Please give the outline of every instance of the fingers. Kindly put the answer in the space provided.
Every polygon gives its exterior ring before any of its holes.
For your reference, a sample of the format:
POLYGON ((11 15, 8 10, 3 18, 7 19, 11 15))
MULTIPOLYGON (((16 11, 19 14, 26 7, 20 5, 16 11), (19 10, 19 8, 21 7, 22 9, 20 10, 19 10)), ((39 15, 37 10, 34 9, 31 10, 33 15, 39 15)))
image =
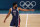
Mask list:
POLYGON ((4 22, 5 24, 5 19, 4 22))
POLYGON ((5 24, 5 21, 4 22, 5 24))

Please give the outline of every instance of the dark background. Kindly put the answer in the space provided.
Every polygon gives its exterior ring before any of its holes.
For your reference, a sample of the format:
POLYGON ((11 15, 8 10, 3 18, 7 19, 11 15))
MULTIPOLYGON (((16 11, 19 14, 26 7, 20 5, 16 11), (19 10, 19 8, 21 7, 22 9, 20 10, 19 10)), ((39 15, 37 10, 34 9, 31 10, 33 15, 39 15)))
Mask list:
MULTIPOLYGON (((36 6, 31 9, 35 9, 35 11, 19 11, 19 14, 40 14, 40 0, 0 0, 0 14, 8 14, 9 10, 9 8, 11 8, 13 3, 16 2, 17 2, 19 8, 20 6, 19 2, 20 3, 22 1, 26 2, 27 1, 31 1, 29 2, 35 1, 36 2, 36 6)), ((22 7, 21 6, 21 8, 22 8, 22 7)))
POLYGON ((40 0, 0 0, 0 9, 7 9, 7 10, 13 6, 11 5, 15 2, 17 2, 19 8, 20 4, 19 6, 20 1, 26 1, 24 2, 29 1, 36 1, 36 6, 32 9, 40 10, 40 0))

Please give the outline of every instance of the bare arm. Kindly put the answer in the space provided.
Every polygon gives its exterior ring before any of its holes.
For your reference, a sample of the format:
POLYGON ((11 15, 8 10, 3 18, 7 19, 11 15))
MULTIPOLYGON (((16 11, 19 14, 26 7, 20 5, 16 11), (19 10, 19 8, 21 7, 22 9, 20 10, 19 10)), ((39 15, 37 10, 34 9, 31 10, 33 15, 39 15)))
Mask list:
POLYGON ((34 11, 34 9, 23 9, 19 7, 18 10, 25 11, 34 11))
POLYGON ((5 23, 5 21, 9 16, 11 12, 11 8, 10 8, 8 13, 4 21, 5 23))

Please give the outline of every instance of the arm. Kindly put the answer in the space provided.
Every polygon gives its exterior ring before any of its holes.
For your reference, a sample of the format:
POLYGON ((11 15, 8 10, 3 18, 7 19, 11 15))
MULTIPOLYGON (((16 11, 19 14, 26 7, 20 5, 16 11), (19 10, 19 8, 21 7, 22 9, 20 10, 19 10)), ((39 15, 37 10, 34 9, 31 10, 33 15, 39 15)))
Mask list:
POLYGON ((34 9, 23 9, 19 7, 18 10, 25 11, 34 11, 34 9))
POLYGON ((11 12, 11 8, 10 7, 9 12, 6 17, 4 21, 4 24, 6 20, 9 16, 11 12))

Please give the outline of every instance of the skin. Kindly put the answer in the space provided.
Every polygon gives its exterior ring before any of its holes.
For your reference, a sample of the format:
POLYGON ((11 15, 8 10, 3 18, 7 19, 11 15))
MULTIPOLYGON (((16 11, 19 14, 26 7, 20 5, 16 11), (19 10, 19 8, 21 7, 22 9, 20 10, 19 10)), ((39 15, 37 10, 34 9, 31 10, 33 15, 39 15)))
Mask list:
MULTIPOLYGON (((18 8, 18 12, 19 10, 22 11, 34 11, 34 9, 23 9, 19 7, 18 8)), ((6 20, 9 16, 11 12, 11 8, 10 8, 8 13, 5 19, 4 18, 4 22, 5 24, 6 20)), ((17 3, 15 6, 13 6, 13 9, 17 9, 15 7, 17 7, 17 3)))

